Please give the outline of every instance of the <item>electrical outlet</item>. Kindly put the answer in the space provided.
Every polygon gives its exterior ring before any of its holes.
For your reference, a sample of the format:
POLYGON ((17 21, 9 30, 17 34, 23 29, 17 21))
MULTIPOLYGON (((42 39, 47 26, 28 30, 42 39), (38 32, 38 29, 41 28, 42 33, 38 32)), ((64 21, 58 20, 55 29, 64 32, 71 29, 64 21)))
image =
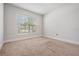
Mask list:
POLYGON ((57 37, 59 34, 56 34, 57 37))

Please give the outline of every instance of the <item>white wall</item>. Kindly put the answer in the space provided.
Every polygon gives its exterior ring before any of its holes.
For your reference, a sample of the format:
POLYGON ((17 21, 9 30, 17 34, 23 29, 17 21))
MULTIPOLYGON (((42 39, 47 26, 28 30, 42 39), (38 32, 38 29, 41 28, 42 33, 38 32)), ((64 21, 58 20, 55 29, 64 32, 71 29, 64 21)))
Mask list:
POLYGON ((3 4, 0 3, 0 50, 3 44, 3 4))
POLYGON ((14 6, 9 4, 5 4, 4 7, 5 5, 4 13, 5 11, 5 18, 4 16, 5 20, 5 40, 12 40, 12 41, 17 39, 21 39, 19 38, 24 39, 30 37, 38 36, 42 35, 42 15, 37 14, 30 11, 25 10, 14 6), (30 16, 33 17, 34 21, 35 19, 35 24, 36 22, 38 29, 37 27, 37 32, 33 33, 26 34, 18 35, 17 30, 18 29, 17 24, 16 16, 17 14, 30 16))
POLYGON ((44 36, 46 36, 54 38, 54 37, 57 38, 58 38, 63 41, 70 41, 74 43, 77 43, 75 42, 79 43, 79 4, 67 4, 69 5, 64 5, 64 6, 59 8, 44 16, 44 31, 43 29, 44 33, 44 36), (58 34, 57 36, 55 35, 58 34))

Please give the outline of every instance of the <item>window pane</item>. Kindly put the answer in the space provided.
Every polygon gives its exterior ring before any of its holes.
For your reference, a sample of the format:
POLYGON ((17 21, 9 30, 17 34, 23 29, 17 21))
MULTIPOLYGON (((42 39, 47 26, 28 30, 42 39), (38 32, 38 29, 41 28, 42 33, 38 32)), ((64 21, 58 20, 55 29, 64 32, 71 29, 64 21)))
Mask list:
POLYGON ((17 16, 18 29, 18 33, 27 33, 32 32, 36 32, 36 25, 32 22, 34 22, 32 18, 27 16, 21 15, 19 16, 17 16))

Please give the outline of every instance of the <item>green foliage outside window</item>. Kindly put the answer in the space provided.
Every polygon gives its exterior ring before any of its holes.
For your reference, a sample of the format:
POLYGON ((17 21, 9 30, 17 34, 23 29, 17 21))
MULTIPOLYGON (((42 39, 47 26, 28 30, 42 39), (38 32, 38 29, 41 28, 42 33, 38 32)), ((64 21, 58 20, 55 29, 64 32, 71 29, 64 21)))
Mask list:
MULTIPOLYGON (((36 32, 36 26, 33 22, 32 18, 28 17, 29 18, 25 18, 23 23, 20 22, 19 25, 18 32, 21 33, 27 33, 32 32, 36 32)), ((21 21, 23 20, 21 19, 20 19, 21 21)))

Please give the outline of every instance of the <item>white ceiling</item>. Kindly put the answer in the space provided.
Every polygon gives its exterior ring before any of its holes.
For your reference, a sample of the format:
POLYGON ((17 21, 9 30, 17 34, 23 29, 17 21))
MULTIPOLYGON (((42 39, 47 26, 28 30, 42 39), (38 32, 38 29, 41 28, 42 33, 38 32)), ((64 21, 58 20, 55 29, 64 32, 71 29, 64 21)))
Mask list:
POLYGON ((26 9, 36 13, 42 14, 46 14, 54 10, 55 9, 60 7, 64 5, 64 3, 11 3, 14 5, 18 7, 26 9))

